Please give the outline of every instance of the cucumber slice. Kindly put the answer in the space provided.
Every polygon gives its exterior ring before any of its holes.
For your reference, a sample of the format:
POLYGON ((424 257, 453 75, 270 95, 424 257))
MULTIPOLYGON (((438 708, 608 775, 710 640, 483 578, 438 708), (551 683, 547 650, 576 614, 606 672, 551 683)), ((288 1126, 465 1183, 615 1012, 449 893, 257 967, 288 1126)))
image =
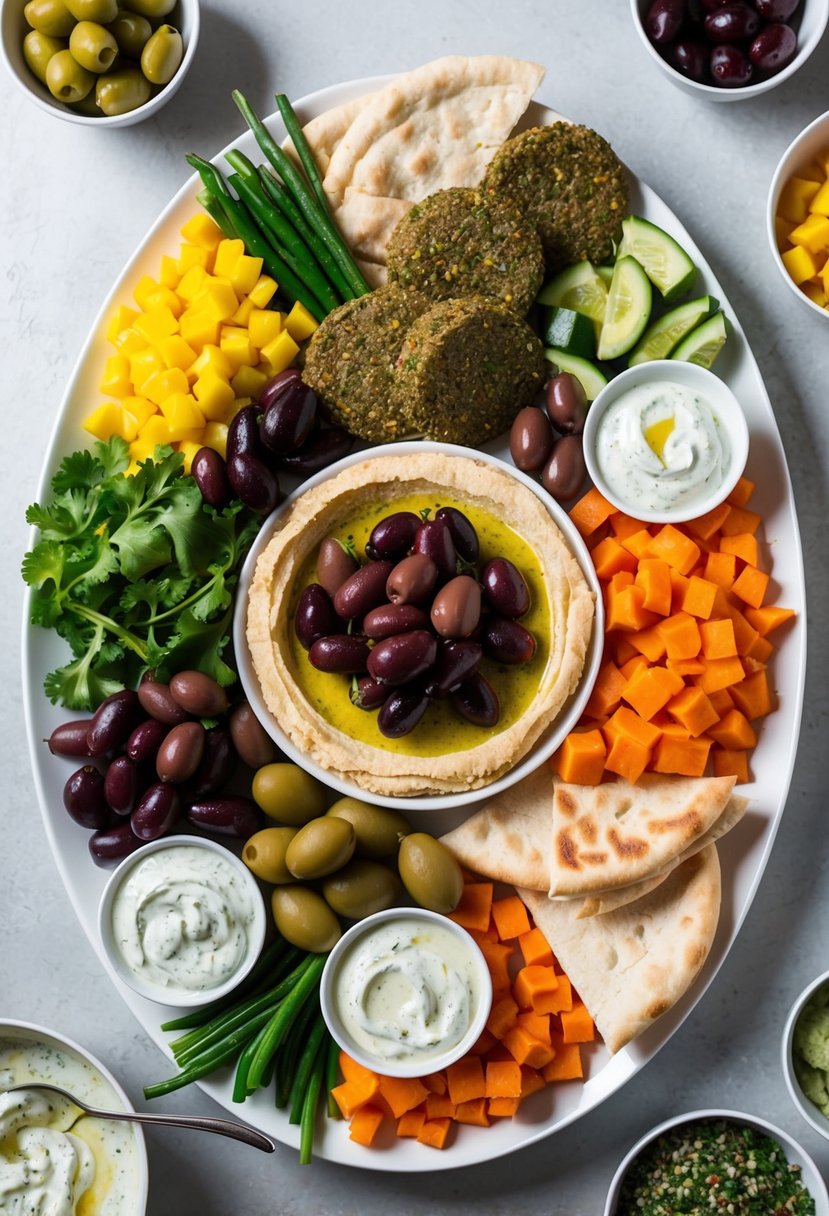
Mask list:
POLYGON ((622 221, 623 238, 617 251, 617 258, 632 256, 642 265, 649 278, 658 289, 666 301, 673 301, 691 289, 697 273, 694 263, 678 243, 665 231, 641 217, 629 216, 622 221))
POLYGON ((612 264, 603 264, 596 267, 596 272, 605 282, 609 286, 611 280, 613 275, 614 267, 612 264))
POLYGON ((544 309, 541 333, 541 338, 545 346, 555 347, 581 357, 591 359, 595 358, 596 348, 594 322, 586 315, 567 308, 554 307, 544 309))
POLYGON ((678 343, 699 324, 713 314, 718 309, 718 302, 712 297, 707 295, 676 306, 650 325, 629 358, 627 366, 634 366, 645 362, 667 358, 678 343))
POLYGON ((692 362, 706 368, 711 368, 727 338, 727 326, 723 313, 719 311, 691 331, 679 344, 671 354, 670 359, 692 362))
POLYGON ((583 314, 600 324, 604 319, 607 297, 607 285, 589 261, 582 261, 567 268, 556 276, 542 288, 537 298, 537 302, 543 305, 563 307, 583 314))
POLYGON ((588 401, 592 402, 601 390, 608 382, 607 377, 593 362, 558 348, 545 348, 545 356, 560 372, 567 372, 573 375, 579 380, 583 387, 588 401))
POLYGON ((650 319, 652 304, 652 289, 650 280, 639 262, 631 256, 623 256, 617 260, 608 293, 606 311, 599 338, 597 353, 599 360, 612 360, 629 352, 640 339, 650 319))

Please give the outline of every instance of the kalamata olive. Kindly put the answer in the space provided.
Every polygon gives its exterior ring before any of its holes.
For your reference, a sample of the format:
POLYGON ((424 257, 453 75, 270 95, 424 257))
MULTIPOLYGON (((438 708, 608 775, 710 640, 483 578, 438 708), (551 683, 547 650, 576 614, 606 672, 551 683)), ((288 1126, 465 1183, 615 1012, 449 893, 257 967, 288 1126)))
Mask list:
POLYGON ((670 42, 676 38, 682 25, 685 14, 685 5, 684 0, 654 0, 647 12, 645 20, 645 28, 649 38, 653 43, 660 44, 670 42))
POLYGON ((451 507, 440 507, 435 515, 435 520, 446 523, 450 530, 457 554, 463 561, 470 565, 474 565, 478 561, 480 550, 479 539, 474 526, 465 514, 457 508, 451 507))
POLYGON ((483 627, 482 638, 483 649, 490 657, 501 663, 509 665, 518 665, 531 661, 536 649, 536 641, 532 633, 517 621, 508 618, 492 615, 486 619, 483 627))
POLYGON ((126 741, 135 725, 139 714, 140 704, 136 692, 130 689, 125 689, 106 698, 96 710, 89 722, 87 730, 87 743, 90 756, 100 756, 117 749, 126 741))
POLYGON ((137 763, 154 762, 158 750, 168 731, 168 727, 165 723, 150 717, 136 726, 127 741, 125 749, 127 757, 137 763))
POLYGON ((373 528, 365 547, 367 556, 372 560, 383 559, 398 560, 408 553, 414 542, 414 538, 422 521, 418 515, 409 511, 401 511, 389 515, 380 520, 373 528))
POLYGON ((378 560, 361 567, 344 582, 333 597, 333 605, 338 616, 345 621, 363 617, 372 609, 378 606, 386 600, 386 582, 393 568, 393 563, 389 560, 378 560))
POLYGON ((296 451, 309 438, 317 417, 317 398, 315 393, 298 378, 286 383, 279 392, 274 395, 265 409, 259 428, 262 441, 271 452, 281 455, 296 451))
POLYGON ((171 728, 161 745, 156 757, 156 771, 160 781, 181 784, 193 776, 202 758, 205 744, 205 731, 200 722, 189 721, 171 728))
POLYGON ((329 906, 339 915, 354 920, 358 920, 390 907, 395 904, 401 893, 401 883, 397 874, 387 866, 371 860, 354 859, 336 873, 331 875, 322 885, 322 894, 329 906))
POLYGON ((667 48, 667 60, 676 70, 691 79, 700 82, 705 80, 708 72, 709 54, 709 47, 697 39, 683 37, 667 48))
POLYGON ((308 650, 309 662, 317 669, 328 673, 357 674, 366 670, 370 652, 367 640, 363 635, 333 634, 316 640, 308 650))
POLYGON ((429 697, 421 686, 419 684, 394 689, 379 711, 377 722, 380 732, 385 736, 391 738, 402 737, 414 729, 425 713, 429 704, 429 697))
POLYGON ((788 21, 798 7, 800 0, 754 0, 754 6, 757 12, 762 19, 769 22, 780 23, 788 21))
POLYGON ((731 2, 731 0, 700 0, 701 8, 705 11, 709 12, 722 7, 731 2))
POLYGON ((254 455, 259 455, 261 451, 258 420, 259 411, 257 406, 249 405, 244 407, 235 414, 228 427, 226 443, 226 456, 228 463, 236 456, 247 454, 254 455))
POLYGON ((320 894, 308 887, 297 885, 276 886, 271 895, 272 913, 277 930, 288 942, 304 951, 315 953, 325 953, 331 950, 342 934, 338 918, 320 894))
POLYGON ((380 682, 367 675, 356 678, 350 689, 349 694, 351 702, 355 707, 368 711, 379 708, 390 695, 390 686, 380 682))
POLYGON ((281 465, 295 474, 308 477, 349 454, 354 442, 354 437, 344 429, 337 427, 329 427, 314 434, 296 451, 280 458, 281 465))
POLYGON ((431 558, 423 554, 410 554, 395 565, 386 582, 386 594, 391 603, 400 605, 424 603, 430 597, 438 578, 438 568, 431 558))
POLYGON ((548 415, 535 406, 527 406, 520 410, 513 421, 510 433, 510 453, 515 466, 525 472, 537 471, 544 465, 552 447, 554 436, 548 415))
POLYGON ((411 604, 385 604, 371 610, 363 619, 363 631, 370 639, 379 641, 392 636, 414 630, 428 629, 429 618, 423 610, 411 604))
POLYGON ((316 566, 318 584, 322 586, 329 596, 333 596, 344 582, 359 569, 359 562, 349 545, 334 537, 327 537, 321 543, 316 566))
POLYGON ((522 574, 510 560, 503 557, 497 557, 490 560, 483 569, 482 578, 485 598, 492 609, 501 615, 513 618, 519 618, 527 612, 530 606, 530 593, 522 574))
POLYGON ((263 820, 260 812, 253 800, 240 796, 226 796, 218 798, 200 799, 189 806, 186 812, 186 818, 192 825, 209 831, 240 838, 247 838, 261 829, 263 820))
POLYGON ((166 834, 178 820, 181 812, 181 800, 178 792, 173 785, 163 782, 157 782, 147 788, 139 800, 130 818, 130 823, 134 834, 143 841, 154 840, 166 834))
POLYGON ((104 775, 93 765, 85 765, 74 772, 66 781, 63 791, 63 799, 64 807, 75 822, 88 829, 101 829, 109 823, 110 816, 104 793, 104 775))
POLYGON ((562 372, 547 381, 545 403, 546 411, 554 427, 563 434, 580 434, 583 430, 588 408, 585 391, 580 381, 570 373, 562 372))
POLYGON ((296 765, 285 762, 274 762, 261 767, 254 776, 251 791, 254 800, 269 818, 290 825, 299 826, 324 813, 327 803, 327 792, 325 787, 311 775, 296 765))
POLYGON ((53 730, 48 740, 48 744, 51 754, 71 758, 88 758, 91 754, 88 747, 87 734, 90 719, 86 718, 62 723, 53 730))
POLYGON ((320 638, 334 633, 342 626, 336 614, 330 597, 320 584, 314 583, 303 588, 298 601, 294 619, 294 629, 300 644, 307 650, 320 638))
POLYGON ((260 410, 267 411, 273 402, 278 399, 281 394, 301 380, 301 374, 299 368, 291 367, 277 374, 268 381, 260 394, 258 403, 260 410))
POLYGON ((218 793, 224 789, 233 774, 236 759, 229 732, 218 727, 205 732, 204 747, 201 760, 186 788, 187 797, 193 800, 199 800, 218 793))
POLYGON ((430 698, 444 698, 459 687, 467 677, 477 670, 483 653, 481 644, 467 639, 448 641, 439 648, 437 660, 430 675, 426 690, 430 698))
POLYGON ((227 467, 228 478, 235 494, 246 506, 262 515, 268 514, 275 509, 280 500, 280 486, 276 475, 255 453, 245 452, 236 454, 228 458, 227 467))
POLYGON ((741 49, 736 46, 728 44, 722 44, 714 47, 711 53, 709 64, 710 72, 716 83, 725 87, 740 87, 749 84, 752 78, 753 70, 751 62, 741 49))
POLYGON ((389 637, 376 644, 368 656, 367 668, 369 676, 385 684, 398 685, 410 682, 428 670, 437 658, 437 641, 433 634, 426 630, 415 630, 410 632, 389 637))
POLYGON ((707 14, 703 26, 706 36, 710 42, 718 44, 729 44, 753 38, 759 28, 760 21, 756 10, 742 0, 735 0, 707 14))
POLYGON ((586 476, 586 467, 583 454, 582 436, 579 434, 563 435, 554 445, 549 459, 542 472, 542 483, 547 492, 558 502, 567 502, 576 496, 586 476))
POLYGON ((218 452, 206 446, 200 448, 192 459, 191 473, 205 501, 211 506, 219 510, 225 507, 232 497, 232 493, 224 460, 218 452))
POLYGON ((266 827, 253 834, 245 844, 242 851, 242 859, 251 871, 264 881, 277 884, 294 882, 293 876, 287 868, 285 857, 288 846, 297 833, 298 828, 287 826, 282 827, 266 827))
POLYGON ((134 808, 138 798, 140 772, 138 764, 125 755, 121 755, 114 758, 107 767, 104 782, 104 796, 108 806, 118 815, 129 815, 134 808))
POLYGON ((770 75, 779 71, 791 61, 797 51, 797 36, 791 27, 782 23, 774 23, 766 26, 756 35, 749 47, 749 59, 754 66, 765 73, 770 75))
POLYGON ((314 879, 330 874, 339 869, 351 859, 356 845, 356 834, 352 824, 344 819, 322 816, 309 822, 299 829, 287 848, 285 860, 290 873, 296 878, 302 880, 314 879))
POLYGON ((278 754, 278 749, 256 716, 246 699, 234 706, 229 717, 229 726, 232 743, 240 759, 251 768, 257 769, 274 761, 278 754))
POLYGON ((176 703, 195 717, 215 717, 225 712, 228 707, 228 698, 225 690, 213 677, 197 670, 187 670, 174 674, 169 683, 170 692, 176 703))
POLYGON ((437 567, 440 577, 451 578, 456 573, 457 557, 456 549, 450 528, 445 519, 423 520, 416 531, 413 543, 414 552, 430 557, 437 567))
POLYGON ((442 914, 448 914, 456 908, 463 891, 463 877, 459 864, 451 852, 442 842, 423 832, 409 834, 401 843, 398 858, 398 865, 400 876, 410 896, 423 907, 442 914))
POLYGON ((461 574, 450 580, 434 597, 430 615, 432 626, 442 638, 464 638, 469 636, 476 628, 480 619, 481 607, 481 589, 477 581, 469 575, 461 574))
POLYGON ((390 856, 396 852, 401 839, 411 831, 409 823, 400 812, 384 807, 372 805, 347 796, 339 799, 328 808, 326 815, 347 820, 353 826, 356 836, 355 856, 376 859, 390 856))
POLYGON ((130 822, 126 821, 111 827, 107 827, 95 832, 89 839, 89 851, 96 863, 100 864, 108 862, 119 861, 140 847, 144 842, 136 836, 132 829, 130 822))
POLYGON ((476 725, 488 728, 495 726, 500 718, 500 707, 497 695, 488 680, 479 672, 474 672, 450 697, 455 710, 466 719, 476 725))
POLYGON ((167 684, 145 679, 139 685, 137 695, 142 708, 153 718, 167 725, 175 725, 188 719, 190 715, 174 700, 167 684))

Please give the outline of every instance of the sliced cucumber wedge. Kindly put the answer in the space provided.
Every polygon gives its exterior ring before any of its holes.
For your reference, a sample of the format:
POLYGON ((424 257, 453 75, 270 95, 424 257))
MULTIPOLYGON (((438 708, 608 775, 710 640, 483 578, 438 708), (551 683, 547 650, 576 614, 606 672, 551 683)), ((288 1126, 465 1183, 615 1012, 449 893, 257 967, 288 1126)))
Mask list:
POLYGON ((591 361, 555 347, 545 348, 545 357, 550 362, 561 372, 567 372, 575 376, 581 383, 588 401, 592 402, 601 390, 608 383, 607 376, 591 361))
POLYGON ((727 326, 723 312, 717 312, 692 330, 679 344, 670 355, 670 359, 692 362, 709 369, 717 357, 727 338, 727 326))
POLYGON ((543 305, 567 308, 587 316, 597 323, 601 323, 604 319, 607 297, 607 286, 590 261, 582 261, 565 269, 543 286, 537 298, 537 302, 543 305))
POLYGON ((650 318, 652 306, 652 289, 650 280, 638 260, 630 256, 622 256, 616 262, 608 293, 606 310, 600 333, 597 352, 599 360, 613 360, 629 352, 641 338, 650 318))
POLYGON ((626 256, 632 256, 642 265, 650 280, 658 289, 666 301, 673 301, 691 289, 697 273, 694 263, 681 246, 666 232, 649 221, 637 216, 627 216, 622 223, 623 236, 617 252, 617 259, 626 256))
POLYGON ((553 306, 543 310, 541 338, 545 346, 555 347, 581 357, 593 359, 596 353, 595 330, 593 321, 586 315, 567 308, 553 306))
POLYGON ((706 295, 674 307, 649 326, 629 358, 628 365, 633 366, 650 361, 668 358, 678 343, 699 324, 713 314, 718 309, 718 303, 713 297, 706 295))
POLYGON ((613 275, 614 268, 613 264, 602 264, 596 267, 596 272, 605 282, 609 286, 611 280, 613 275))

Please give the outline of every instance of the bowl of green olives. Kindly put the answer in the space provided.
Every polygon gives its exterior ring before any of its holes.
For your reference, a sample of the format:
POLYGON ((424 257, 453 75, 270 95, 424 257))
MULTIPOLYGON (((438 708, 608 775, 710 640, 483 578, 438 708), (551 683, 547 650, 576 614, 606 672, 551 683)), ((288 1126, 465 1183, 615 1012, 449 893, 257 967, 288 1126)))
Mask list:
POLYGON ((199 31, 199 0, 130 0, 127 8, 115 0, 4 0, 2 8, 2 50, 9 72, 26 95, 43 110, 80 125, 127 126, 154 115, 178 91, 195 53, 199 31))

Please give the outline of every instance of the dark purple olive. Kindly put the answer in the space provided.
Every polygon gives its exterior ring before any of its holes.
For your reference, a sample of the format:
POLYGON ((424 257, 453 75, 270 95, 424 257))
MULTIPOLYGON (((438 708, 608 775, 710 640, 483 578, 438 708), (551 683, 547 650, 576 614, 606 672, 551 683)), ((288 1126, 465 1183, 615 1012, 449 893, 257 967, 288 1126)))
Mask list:
POLYGON ((392 636, 414 630, 428 629, 429 617, 422 609, 410 604, 385 604, 371 610, 363 620, 363 633, 372 640, 379 641, 392 636))
POLYGON ((465 639, 448 641, 439 648, 437 659, 426 687, 426 691, 430 698, 444 698, 454 691, 478 668, 482 655, 482 646, 477 642, 465 639))
POLYGON ((104 780, 104 796, 108 806, 118 815, 127 816, 134 809, 139 793, 140 770, 138 764, 125 755, 114 757, 107 768, 104 780))
POLYGON ((154 762, 157 752, 169 729, 167 725, 153 718, 149 718, 142 722, 134 729, 126 743, 125 751, 128 758, 137 763, 154 762))
POLYGON ((257 456, 261 453, 261 449, 258 420, 259 408, 253 404, 244 407, 235 414, 228 427, 226 443, 226 458, 229 465, 234 457, 247 454, 257 456))
POLYGON ((414 536, 413 551, 431 558, 437 568, 440 577, 451 578, 456 574, 457 560, 456 547, 448 524, 445 519, 435 519, 421 522, 414 536))
POLYGON ((761 18, 765 21, 779 23, 788 21, 798 7, 800 0, 754 0, 754 6, 761 18))
POLYGON ((330 427, 316 433, 294 452, 280 458, 281 465, 295 474, 306 477, 315 473, 346 456, 352 449, 354 438, 350 433, 340 427, 330 427))
POLYGON ((172 727, 162 743, 156 758, 156 771, 160 781, 181 784, 193 776, 202 759, 205 743, 205 731, 200 722, 190 721, 172 727))
POLYGON ((256 769, 276 760, 279 753, 275 744, 267 733, 247 701, 241 701, 230 710, 229 725, 231 739, 236 752, 241 760, 250 767, 256 769))
POLYGON ((669 63, 678 71, 690 79, 701 82, 707 78, 710 53, 709 47, 697 39, 685 38, 679 40, 667 49, 666 57, 669 63))
POLYGON ((482 646, 487 655, 499 662, 509 665, 519 665, 530 661, 536 652, 536 641, 532 633, 517 621, 507 618, 493 615, 486 619, 482 632, 482 646))
POLYGON ((509 559, 498 557, 489 561, 484 568, 482 578, 485 597, 490 607, 498 614, 512 618, 519 618, 528 611, 530 604, 530 593, 522 574, 509 559))
POLYGON ((728 44, 744 41, 754 37, 759 28, 760 21, 756 10, 742 0, 734 0, 734 2, 726 4, 707 15, 703 24, 705 34, 709 41, 716 44, 728 44))
POLYGON ((555 444, 549 459, 542 472, 542 484, 549 494, 558 502, 568 502, 576 496, 586 477, 586 467, 583 454, 582 436, 578 434, 562 436, 555 444))
POLYGON ((53 730, 48 740, 48 744, 51 754, 71 758, 88 758, 91 754, 88 747, 87 734, 90 719, 86 718, 62 723, 53 730))
POLYGON ((197 670, 187 670, 176 673, 170 680, 169 687, 173 700, 194 717, 217 717, 228 709, 228 698, 225 690, 212 676, 197 670))
POLYGON ((450 580, 436 595, 433 601, 430 617, 433 628, 442 638, 464 638, 472 634, 479 622, 481 611, 481 589, 477 580, 468 575, 462 574, 450 580))
POLYGON ((495 726, 500 718, 500 708, 497 695, 488 680, 479 672, 474 672, 450 697, 454 709, 463 717, 475 725, 488 728, 495 726))
POLYGON ((75 822, 86 828, 93 829, 101 829, 109 823, 110 816, 104 793, 104 775, 93 765, 85 765, 70 776, 64 785, 63 796, 64 807, 75 822))
POLYGON ((260 408, 264 408, 264 414, 259 425, 259 431, 263 444, 276 455, 284 455, 295 451, 302 446, 311 435, 317 415, 317 398, 315 392, 296 377, 283 385, 280 391, 272 395, 266 407, 260 399, 260 408))
POLYGON ((539 470, 546 461, 554 440, 554 436, 549 419, 543 411, 535 406, 527 406, 519 411, 513 422, 510 433, 510 453, 515 466, 526 473, 539 470))
POLYGON ((203 755, 191 780, 187 783, 186 792, 188 798, 198 799, 219 793, 226 785, 232 776, 235 765, 236 757, 229 732, 220 728, 214 728, 205 733, 203 755))
POLYGON ((227 464, 228 478, 235 494, 249 508, 262 515, 270 514, 280 502, 280 489, 277 475, 253 452, 243 452, 229 456, 227 464))
POLYGON ((397 561, 406 555, 413 545, 415 535, 422 521, 420 517, 413 512, 404 511, 392 513, 380 520, 372 530, 365 547, 366 554, 371 560, 386 559, 397 561))
POLYGON ((188 720, 190 716, 173 698, 167 684, 145 679, 139 685, 137 695, 142 708, 153 718, 169 726, 188 720))
POLYGON ((700 0, 701 7, 706 11, 710 12, 723 7, 732 1, 730 0, 700 0))
POLYGON ((105 828, 94 833, 89 839, 89 851, 96 863, 100 864, 119 861, 140 847, 144 842, 136 836, 132 829, 130 822, 124 822, 112 827, 105 828))
POLYGON ((374 646, 368 658, 367 668, 369 676, 382 683, 396 685, 407 683, 423 674, 432 666, 437 656, 437 640, 431 632, 424 630, 417 630, 387 638, 374 646))
POLYGON ((429 706, 429 698, 420 685, 410 688, 399 688, 394 690, 380 709, 377 720, 378 728, 383 735, 390 738, 399 738, 411 732, 422 718, 429 706))
POLYGON ((728 44, 713 47, 709 63, 710 72, 716 83, 725 87, 740 87, 749 84, 752 78, 753 72, 752 64, 746 55, 738 47, 728 44))
POLYGON ((242 838, 246 838, 259 831, 263 823, 263 815, 257 806, 251 799, 240 796, 227 796, 222 798, 202 799, 190 805, 186 812, 186 818, 192 825, 217 833, 242 838))
POLYGON ((233 497, 224 459, 213 449, 205 446, 200 448, 192 459, 191 472, 205 502, 218 510, 224 508, 233 497))
POLYGON ((305 587, 300 595, 295 613, 294 624, 296 635, 302 646, 308 650, 317 639, 335 633, 341 627, 334 609, 331 599, 321 585, 314 583, 305 587))
POLYGON ((670 42, 676 38, 682 25, 685 14, 685 5, 684 0, 653 0, 647 12, 645 20, 645 27, 648 37, 653 43, 661 44, 670 42))
POLYGON ((370 562, 359 569, 342 584, 333 598, 333 605, 338 617, 345 621, 363 617, 372 609, 378 606, 386 600, 386 582, 393 568, 393 563, 389 560, 379 560, 370 562))
POLYGON ((258 406, 261 411, 267 411, 272 403, 288 388, 301 380, 301 374, 298 368, 291 367, 273 376, 264 387, 259 397, 258 406))
POLYGON ((361 709, 368 711, 377 709, 387 700, 391 693, 390 687, 366 675, 360 677, 353 683, 349 694, 352 704, 361 709))
POLYGON ((332 598, 343 582, 358 570, 360 563, 350 546, 334 537, 327 537, 321 543, 316 563, 317 581, 332 598))
POLYGON ((354 674, 366 671, 369 654, 368 642, 363 636, 351 634, 335 634, 317 639, 308 651, 309 660, 316 669, 329 673, 354 674))
POLYGON ((163 782, 151 784, 141 797, 130 818, 130 822, 133 832, 142 841, 154 840, 166 834, 178 820, 181 810, 181 800, 178 792, 173 785, 163 782))
POLYGON ((440 507, 435 515, 435 520, 447 523, 459 558, 469 565, 473 565, 479 560, 480 548, 478 536, 473 524, 463 512, 453 507, 440 507))
POLYGON ((578 378, 568 372, 562 372, 548 380, 546 387, 545 408, 552 424, 561 434, 580 434, 583 430, 588 408, 588 404, 584 388, 578 378))
POLYGON ((394 604, 421 604, 430 598, 438 578, 438 570, 431 558, 421 554, 412 554, 397 563, 387 579, 386 588, 387 598, 394 604))
POLYGON ((768 25, 759 32, 749 46, 749 59, 756 68, 769 75, 775 74, 792 61, 797 49, 797 36, 791 27, 781 22, 768 25))
POLYGON ((114 751, 124 743, 132 732, 139 715, 140 705, 137 693, 130 689, 125 689, 106 698, 97 709, 88 723, 87 732, 87 743, 90 756, 101 756, 108 752, 114 751))

